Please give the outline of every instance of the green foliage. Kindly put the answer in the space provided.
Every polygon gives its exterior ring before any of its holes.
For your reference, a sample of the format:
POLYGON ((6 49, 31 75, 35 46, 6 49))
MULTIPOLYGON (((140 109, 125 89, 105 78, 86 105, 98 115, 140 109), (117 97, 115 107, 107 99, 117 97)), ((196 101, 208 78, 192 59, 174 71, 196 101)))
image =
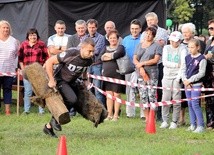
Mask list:
POLYGON ((209 35, 209 33, 207 29, 202 29, 202 35, 207 36, 209 35))
POLYGON ((203 33, 202 30, 203 28, 207 28, 207 21, 214 18, 214 9, 213 11, 214 5, 214 0, 172 0, 167 0, 167 18, 169 18, 173 20, 173 25, 174 29, 178 29, 178 25, 188 22, 192 22, 196 27, 196 34, 199 35, 203 33))
POLYGON ((173 0, 174 5, 173 9, 174 7, 174 11, 172 13, 173 19, 174 17, 175 22, 182 24, 183 23, 190 21, 195 10, 195 9, 189 6, 189 4, 190 0, 173 0))
POLYGON ((203 15, 204 21, 204 25, 207 29, 207 21, 211 19, 214 19, 214 8, 213 10, 214 6, 214 0, 207 0, 205 4, 204 5, 204 15, 203 13, 204 17, 203 15))

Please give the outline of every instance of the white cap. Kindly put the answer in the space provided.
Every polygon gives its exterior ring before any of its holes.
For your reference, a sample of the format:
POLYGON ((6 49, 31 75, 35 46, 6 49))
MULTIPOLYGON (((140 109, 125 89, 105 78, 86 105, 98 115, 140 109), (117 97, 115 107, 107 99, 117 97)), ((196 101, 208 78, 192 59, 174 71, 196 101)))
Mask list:
POLYGON ((181 32, 177 31, 175 31, 171 33, 169 37, 169 40, 176 42, 180 40, 182 40, 182 36, 181 32))

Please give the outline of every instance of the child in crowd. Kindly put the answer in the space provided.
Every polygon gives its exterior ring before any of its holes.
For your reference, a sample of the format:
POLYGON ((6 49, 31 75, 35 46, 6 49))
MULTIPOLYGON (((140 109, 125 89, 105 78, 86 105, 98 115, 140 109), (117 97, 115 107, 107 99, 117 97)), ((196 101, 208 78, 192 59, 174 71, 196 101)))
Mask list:
POLYGON ((189 113, 191 126, 186 130, 188 131, 192 131, 195 133, 200 133, 204 131, 204 123, 203 114, 201 108, 199 104, 200 102, 198 97, 202 94, 201 93, 200 89, 202 86, 202 79, 205 75, 206 68, 207 62, 204 56, 205 55, 200 54, 200 44, 199 40, 195 39, 191 39, 188 44, 188 48, 190 52, 185 58, 185 64, 182 70, 182 80, 186 89, 188 89, 184 92, 186 93, 186 97, 191 100, 188 101, 189 113), (199 91, 194 90, 199 88, 199 91))
MULTIPOLYGON (((181 93, 180 89, 182 85, 181 80, 181 69, 183 64, 184 66, 185 56, 187 55, 188 51, 185 45, 181 44, 182 39, 182 35, 180 31, 175 31, 170 34, 169 39, 170 43, 169 45, 165 45, 163 49, 162 60, 164 68, 163 69, 163 74, 162 85, 168 88, 178 88, 174 90, 170 90, 164 89, 163 92, 162 97, 162 101, 170 101, 171 99, 176 100, 182 99, 181 98, 181 93)), ((177 123, 178 121, 181 108, 181 103, 176 103, 172 105, 173 107, 172 121, 170 125, 169 129, 173 129, 177 128, 177 123)), ((164 105, 166 106, 162 106, 162 117, 163 121, 160 127, 161 128, 166 128, 169 126, 168 122, 169 118, 170 108, 171 105, 164 105)))

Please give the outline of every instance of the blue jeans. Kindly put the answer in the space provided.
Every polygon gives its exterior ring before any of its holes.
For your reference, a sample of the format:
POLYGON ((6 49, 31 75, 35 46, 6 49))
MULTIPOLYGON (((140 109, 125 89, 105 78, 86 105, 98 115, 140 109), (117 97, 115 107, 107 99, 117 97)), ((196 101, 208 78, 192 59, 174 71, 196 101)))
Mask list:
MULTIPOLYGON (((204 128, 204 121, 203 117, 202 110, 199 104, 200 103, 199 99, 194 99, 189 101, 188 100, 188 105, 189 111, 190 121, 191 125, 198 126, 203 126, 204 128)), ((186 97, 189 98, 199 97, 201 95, 201 91, 187 91, 186 89, 185 94, 186 92, 186 97)), ((192 86, 192 88, 201 88, 201 86, 192 86)))
MULTIPOLYGON (((90 74, 95 75, 101 76, 102 68, 102 64, 100 64, 96 65, 90 66, 89 71, 90 74)), ((97 90, 95 88, 94 93, 95 95, 98 100, 104 105, 105 105, 106 99, 105 101, 105 96, 97 90)), ((93 85, 94 85, 99 88, 101 89, 101 81, 96 79, 92 79, 92 81, 93 85)))
MULTIPOLYGON (((24 112, 30 112, 30 109, 31 105, 30 98, 31 97, 33 92, 32 90, 32 86, 30 82, 28 80, 24 79, 23 78, 24 90, 24 112)), ((43 108, 39 106, 39 113, 44 113, 44 109, 43 108)))

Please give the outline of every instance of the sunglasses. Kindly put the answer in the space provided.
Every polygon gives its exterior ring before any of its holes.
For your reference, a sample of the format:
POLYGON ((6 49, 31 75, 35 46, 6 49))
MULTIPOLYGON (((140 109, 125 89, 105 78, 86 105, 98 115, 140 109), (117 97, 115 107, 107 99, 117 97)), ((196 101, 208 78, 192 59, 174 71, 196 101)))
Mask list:
POLYGON ((210 27, 207 29, 213 31, 214 29, 214 27, 210 27))

